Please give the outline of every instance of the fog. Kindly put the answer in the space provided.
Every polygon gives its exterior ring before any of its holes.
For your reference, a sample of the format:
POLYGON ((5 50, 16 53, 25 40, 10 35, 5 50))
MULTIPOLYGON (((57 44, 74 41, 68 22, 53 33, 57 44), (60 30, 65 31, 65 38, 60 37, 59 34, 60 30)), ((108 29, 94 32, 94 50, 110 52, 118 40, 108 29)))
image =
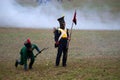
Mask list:
MULTIPOLYGON (((72 20, 75 9, 70 10, 66 10, 62 8, 61 3, 55 2, 49 2, 49 3, 37 6, 25 6, 21 5, 17 2, 14 0, 1 0, 0 5, 0 27, 11 27, 28 28, 48 28, 52 29, 54 27, 59 27, 59 24, 57 20, 60 17, 64 15, 65 16, 66 26, 66 27, 70 29, 71 28, 72 20)), ((73 29, 79 29, 92 30, 96 29, 97 30, 120 30, 120 18, 119 20, 120 14, 116 14, 116 16, 112 15, 110 12, 110 8, 106 6, 106 7, 104 11, 105 12, 101 12, 95 9, 91 10, 87 6, 87 5, 82 8, 78 9, 76 9, 77 11, 77 25, 74 25, 73 29)))

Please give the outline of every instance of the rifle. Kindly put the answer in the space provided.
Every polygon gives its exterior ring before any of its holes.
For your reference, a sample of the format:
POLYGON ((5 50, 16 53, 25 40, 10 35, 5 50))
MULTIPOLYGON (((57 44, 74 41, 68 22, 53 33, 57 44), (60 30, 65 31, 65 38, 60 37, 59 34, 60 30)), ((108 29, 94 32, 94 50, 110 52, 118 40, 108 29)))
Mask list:
POLYGON ((44 48, 38 53, 34 56, 35 58, 43 51, 48 49, 48 47, 46 48, 44 48))

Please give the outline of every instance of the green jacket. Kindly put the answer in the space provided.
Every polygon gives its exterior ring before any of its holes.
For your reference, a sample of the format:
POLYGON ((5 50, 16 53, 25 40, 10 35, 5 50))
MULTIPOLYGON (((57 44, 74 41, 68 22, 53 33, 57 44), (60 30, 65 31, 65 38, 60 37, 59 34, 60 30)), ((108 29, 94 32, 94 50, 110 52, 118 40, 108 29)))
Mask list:
POLYGON ((38 53, 39 51, 40 53, 40 49, 36 46, 38 45, 32 44, 32 51, 30 52, 28 52, 26 47, 25 46, 21 49, 20 54, 21 56, 20 60, 20 64, 22 64, 23 65, 24 63, 24 68, 27 68, 27 59, 31 58, 34 63, 34 57, 33 50, 36 49, 38 53))

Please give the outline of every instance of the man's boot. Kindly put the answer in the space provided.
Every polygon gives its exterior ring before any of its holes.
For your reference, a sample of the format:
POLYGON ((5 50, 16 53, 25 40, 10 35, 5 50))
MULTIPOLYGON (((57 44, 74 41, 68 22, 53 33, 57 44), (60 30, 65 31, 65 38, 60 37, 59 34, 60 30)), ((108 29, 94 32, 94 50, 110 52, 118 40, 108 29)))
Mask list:
POLYGON ((18 65, 18 60, 16 60, 15 65, 16 69, 18 65))

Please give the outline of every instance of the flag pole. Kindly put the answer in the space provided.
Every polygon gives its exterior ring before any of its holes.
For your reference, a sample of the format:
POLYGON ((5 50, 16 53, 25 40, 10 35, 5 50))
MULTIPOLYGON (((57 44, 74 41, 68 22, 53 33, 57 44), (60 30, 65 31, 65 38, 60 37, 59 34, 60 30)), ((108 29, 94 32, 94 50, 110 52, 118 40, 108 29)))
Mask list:
POLYGON ((72 33, 74 22, 76 26, 77 22, 76 21, 76 11, 75 9, 74 16, 72 22, 72 24, 69 37, 70 39, 68 39, 67 49, 68 47, 69 49, 69 44, 71 39, 72 33))
POLYGON ((74 23, 72 21, 72 24, 69 37, 70 39, 68 39, 67 49, 68 47, 69 49, 69 44, 71 39, 72 33, 74 23))
POLYGON ((74 16, 72 22, 71 30, 70 34, 70 38, 71 40, 72 31, 74 23, 75 23, 75 26, 77 24, 76 19, 76 11, 75 9, 74 16))
POLYGON ((71 38, 73 26, 74 23, 72 21, 72 24, 70 34, 70 40, 71 38))

